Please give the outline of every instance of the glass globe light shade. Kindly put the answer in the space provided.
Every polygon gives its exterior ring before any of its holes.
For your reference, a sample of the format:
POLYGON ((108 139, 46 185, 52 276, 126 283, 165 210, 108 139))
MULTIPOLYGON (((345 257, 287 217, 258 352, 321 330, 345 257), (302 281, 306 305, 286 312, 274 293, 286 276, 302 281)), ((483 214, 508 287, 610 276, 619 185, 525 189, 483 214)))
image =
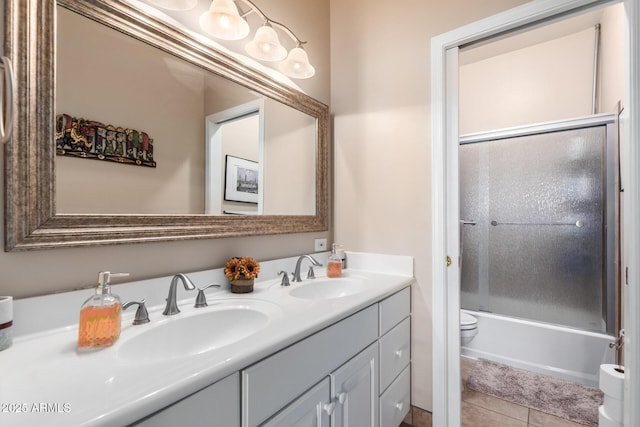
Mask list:
POLYGON ((301 47, 296 47, 290 51, 288 57, 278 65, 281 72, 290 77, 300 79, 304 79, 312 77, 315 73, 314 67, 310 65, 306 52, 301 47))
POLYGON ((240 40, 247 36, 250 30, 248 23, 240 16, 237 8, 233 0, 214 0, 211 5, 209 10, 202 14, 199 19, 200 26, 209 34, 217 38, 225 40, 240 40))
POLYGON ((266 25, 259 28, 258 29, 252 41, 247 44, 245 48, 248 53, 254 58, 265 61, 279 61, 284 59, 287 55, 287 51, 280 43, 276 31, 271 27, 266 25))

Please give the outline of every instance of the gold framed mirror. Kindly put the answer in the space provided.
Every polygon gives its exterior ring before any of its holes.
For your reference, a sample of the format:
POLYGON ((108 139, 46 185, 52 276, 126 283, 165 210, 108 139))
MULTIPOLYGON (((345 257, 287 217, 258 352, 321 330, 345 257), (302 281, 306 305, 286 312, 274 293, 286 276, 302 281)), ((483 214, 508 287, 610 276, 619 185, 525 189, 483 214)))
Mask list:
MULTIPOLYGON (((125 2, 65 0, 46 2, 38 0, 7 0, 6 5, 5 53, 13 63, 15 75, 15 118, 12 129, 12 138, 5 146, 5 251, 16 251, 46 248, 99 245, 321 231, 328 230, 328 106, 208 45, 185 31, 125 2), (210 214, 211 209, 176 211, 171 208, 159 213, 100 209, 59 209, 58 186, 62 181, 58 172, 62 158, 56 155, 56 141, 54 137, 57 111, 56 48, 57 11, 60 7, 69 12, 95 22, 166 56, 217 78, 223 78, 260 98, 260 102, 275 103, 311 120, 315 139, 312 150, 315 155, 310 167, 314 187, 310 191, 316 202, 300 214, 281 208, 296 195, 294 190, 270 190, 270 194, 277 194, 284 204, 273 210, 259 208, 259 214, 210 214)), ((114 175, 137 167, 83 159, 69 159, 87 164, 105 163, 104 167, 121 167, 117 171, 110 169, 114 175)), ((91 187, 77 187, 77 198, 87 198, 91 187)), ((269 170, 286 169, 290 158, 269 170)), ((81 181, 104 180, 89 176, 81 181)), ((161 140, 164 133, 160 132, 156 138, 161 140)), ((103 117, 86 117, 97 121, 103 117)), ((102 194, 97 186, 98 199, 102 194)), ((163 161, 167 168, 174 168, 163 161)))

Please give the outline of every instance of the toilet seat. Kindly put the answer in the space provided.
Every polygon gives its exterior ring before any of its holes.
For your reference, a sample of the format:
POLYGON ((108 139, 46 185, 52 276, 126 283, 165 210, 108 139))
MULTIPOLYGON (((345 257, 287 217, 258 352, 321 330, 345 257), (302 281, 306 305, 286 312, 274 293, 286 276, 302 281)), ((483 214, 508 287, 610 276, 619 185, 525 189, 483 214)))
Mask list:
POLYGON ((475 329, 477 328, 477 324, 478 322, 476 318, 466 313, 461 311, 460 314, 460 329, 463 330, 468 330, 475 329))
POLYGON ((464 346, 468 345, 474 338, 478 333, 478 319, 471 315, 460 310, 460 329, 461 345, 464 346))

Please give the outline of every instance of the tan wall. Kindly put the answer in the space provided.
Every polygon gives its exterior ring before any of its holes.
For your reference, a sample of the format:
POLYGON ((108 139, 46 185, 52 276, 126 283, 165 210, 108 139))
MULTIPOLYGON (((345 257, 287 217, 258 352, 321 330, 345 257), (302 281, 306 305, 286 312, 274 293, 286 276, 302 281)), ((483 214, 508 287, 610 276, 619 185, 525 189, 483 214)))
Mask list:
POLYGON ((204 73, 196 67, 79 15, 59 7, 58 11, 56 97, 56 112, 126 128, 147 132, 154 140, 154 159, 158 165, 154 168, 128 165, 62 156, 56 158, 57 206, 60 213, 127 213, 157 214, 204 213, 204 91, 204 73), (83 34, 93 34, 93 37, 77 37, 83 34))
POLYGON ((285 214, 300 215, 313 215, 315 211, 316 200, 315 183, 315 176, 316 131, 315 120, 303 113, 286 107, 281 103, 268 100, 265 104, 265 148, 264 153, 265 173, 264 213, 279 215, 285 214))
MULTIPOLYGON (((271 259, 312 252, 314 237, 331 237, 329 232, 271 236, 215 239, 178 242, 109 246, 103 247, 45 250, 22 253, 12 253, 0 252, 0 294, 21 297, 55 292, 93 285, 96 281, 98 272, 103 270, 131 272, 130 281, 167 275, 177 272, 187 272, 221 267, 227 258, 241 254, 261 259, 271 259)), ((329 99, 329 3, 323 0, 311 0, 303 2, 292 0, 256 0, 256 4, 271 16, 291 25, 301 38, 309 41, 305 48, 316 67, 317 75, 310 81, 301 82, 300 86, 310 95, 326 103, 329 99)), ((0 223, 4 223, 4 210, 0 210, 0 223)), ((4 154, 0 149, 0 163, 4 165, 4 154)), ((4 187, 4 179, 2 175, 0 185, 4 187)), ((0 233, 4 236, 4 227, 0 233)))
POLYGON ((599 82, 600 87, 599 98, 599 112, 603 113, 616 112, 616 105, 618 101, 622 101, 624 90, 623 86, 624 78, 624 44, 623 29, 625 25, 624 4, 618 4, 604 9, 601 21, 600 67, 599 82))
POLYGON ((586 116, 592 113, 593 62, 594 58, 594 28, 589 28, 570 35, 461 66, 459 75, 460 87, 459 107, 461 135, 522 125, 586 116))
POLYGON ((417 280, 412 296, 412 404, 428 410, 432 410, 431 283, 430 95, 430 39, 434 36, 518 5, 529 0, 445 1, 428 1, 408 0, 391 6, 387 3, 364 0, 331 0, 331 27, 332 65, 331 106, 334 117, 335 219, 335 240, 350 250, 411 255, 415 257, 415 275, 417 280))

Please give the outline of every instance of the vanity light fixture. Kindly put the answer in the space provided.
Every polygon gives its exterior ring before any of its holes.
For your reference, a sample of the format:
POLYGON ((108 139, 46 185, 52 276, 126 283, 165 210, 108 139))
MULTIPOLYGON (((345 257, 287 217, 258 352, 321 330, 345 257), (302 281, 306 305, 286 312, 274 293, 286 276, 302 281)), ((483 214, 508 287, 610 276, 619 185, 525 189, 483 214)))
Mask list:
POLYGON ((210 9, 200 17, 200 25, 212 36, 228 40, 217 31, 211 31, 212 28, 222 26, 223 20, 229 28, 228 32, 238 35, 233 40, 243 39, 248 33, 248 23, 244 18, 252 13, 258 14, 265 24, 258 28, 253 39, 245 46, 245 50, 255 59, 272 62, 284 60, 279 66, 280 71, 291 78, 304 79, 312 77, 315 73, 315 69, 309 62, 307 54, 302 48, 303 42, 286 26, 270 19, 250 0, 235 0, 243 3, 249 8, 240 15, 234 0, 213 0, 210 9), (293 40, 296 46, 288 54, 285 48, 281 45, 274 27, 278 28, 293 40), (221 22, 219 26, 214 25, 214 22, 221 22))
MULTIPOLYGON (((262 20, 264 24, 257 29, 253 39, 246 44, 245 49, 248 54, 257 60, 271 62, 282 61, 278 67, 281 72, 290 77, 298 79, 304 79, 312 77, 315 73, 315 69, 309 62, 307 54, 302 47, 306 42, 302 41, 286 26, 270 19, 250 0, 212 0, 209 9, 200 16, 199 21, 200 25, 205 32, 213 37, 224 40, 240 40, 246 38, 250 31, 250 26, 245 17, 255 12, 262 20), (288 36, 294 42, 295 46, 287 55, 287 49, 280 43, 276 28, 288 36), (242 3, 245 10, 239 10, 237 3, 242 3)), ((174 10, 186 10, 196 6, 197 0, 146 0, 152 4, 164 8, 174 10)))

